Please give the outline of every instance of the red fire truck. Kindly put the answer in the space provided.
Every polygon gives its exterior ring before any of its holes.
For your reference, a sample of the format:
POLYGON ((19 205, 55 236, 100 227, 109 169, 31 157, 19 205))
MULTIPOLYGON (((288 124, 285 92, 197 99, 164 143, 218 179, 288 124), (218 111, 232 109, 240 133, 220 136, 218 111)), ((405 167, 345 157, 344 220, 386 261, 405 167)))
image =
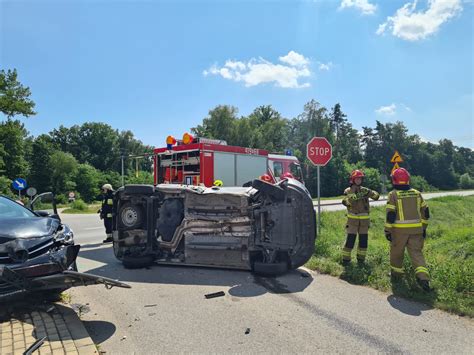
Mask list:
POLYGON ((303 182, 302 171, 298 160, 295 156, 270 154, 266 150, 233 146, 229 146, 225 141, 205 138, 194 138, 189 133, 185 133, 182 140, 178 141, 171 136, 167 137, 167 147, 154 149, 154 185, 164 183, 212 186, 216 180, 220 180, 224 186, 241 186, 245 183, 259 177, 264 174, 268 174, 271 178, 273 183, 280 181, 282 175, 289 172, 297 179, 303 182))

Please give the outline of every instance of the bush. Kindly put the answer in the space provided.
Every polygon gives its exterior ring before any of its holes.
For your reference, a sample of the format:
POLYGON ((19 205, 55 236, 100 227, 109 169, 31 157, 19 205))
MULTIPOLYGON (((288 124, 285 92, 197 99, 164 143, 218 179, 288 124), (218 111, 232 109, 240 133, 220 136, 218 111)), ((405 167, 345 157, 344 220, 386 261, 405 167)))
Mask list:
POLYGON ((422 192, 433 191, 438 190, 432 186, 428 183, 424 177, 413 175, 415 176, 411 176, 410 182, 410 186, 422 192))
POLYGON ((466 173, 460 176, 460 183, 459 185, 461 189, 473 189, 474 187, 474 179, 468 174, 470 173, 466 173))
POLYGON ((71 208, 77 210, 82 211, 86 211, 88 210, 88 206, 84 201, 80 199, 76 199, 71 205, 71 208))
POLYGON ((6 177, 2 176, 0 176, 0 194, 6 195, 7 196, 12 197, 14 196, 11 189, 11 185, 12 181, 6 177))

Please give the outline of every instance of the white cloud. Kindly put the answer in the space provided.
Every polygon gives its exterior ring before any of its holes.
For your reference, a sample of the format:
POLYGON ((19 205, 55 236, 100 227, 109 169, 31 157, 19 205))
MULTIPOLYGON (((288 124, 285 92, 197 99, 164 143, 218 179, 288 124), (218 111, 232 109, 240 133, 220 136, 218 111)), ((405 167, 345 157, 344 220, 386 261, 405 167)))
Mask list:
POLYGON ((386 106, 382 106, 374 111, 377 113, 378 114, 391 116, 395 114, 397 106, 393 103, 390 105, 386 106))
POLYGON ((412 112, 412 109, 410 107, 403 103, 401 103, 400 106, 402 106, 406 111, 411 112, 412 112))
POLYGON ((371 15, 375 13, 377 6, 369 2, 369 0, 342 0, 339 9, 351 8, 355 8, 359 10, 364 15, 371 15))
POLYGON ((300 78, 308 77, 312 74, 309 67, 310 60, 302 55, 291 50, 286 56, 279 57, 280 63, 273 63, 261 58, 255 59, 251 59, 247 62, 227 60, 222 68, 214 64, 208 69, 203 71, 203 75, 218 75, 228 80, 232 80, 238 82, 243 82, 245 86, 249 87, 267 83, 275 83, 276 86, 284 88, 305 88, 310 86, 309 82, 301 83, 300 78))
POLYGON ((334 66, 332 62, 325 63, 321 63, 320 61, 318 68, 321 71, 329 71, 334 66))
POLYGON ((380 24, 376 32, 379 36, 387 31, 391 32, 395 36, 410 41, 416 41, 424 39, 434 34, 438 31, 442 24, 459 14, 463 10, 461 0, 429 0, 427 7, 424 11, 416 11, 417 4, 417 0, 411 3, 407 3, 402 7, 396 11, 395 15, 387 17, 386 22, 380 24))

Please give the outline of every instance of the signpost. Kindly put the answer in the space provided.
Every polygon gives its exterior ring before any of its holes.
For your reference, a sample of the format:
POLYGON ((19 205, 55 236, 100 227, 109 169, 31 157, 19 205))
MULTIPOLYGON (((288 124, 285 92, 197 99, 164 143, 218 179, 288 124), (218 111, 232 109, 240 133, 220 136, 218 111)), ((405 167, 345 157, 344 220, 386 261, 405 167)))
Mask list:
POLYGON ((29 187, 26 192, 26 193, 30 198, 34 197, 37 193, 37 192, 36 188, 32 187, 29 187))
POLYGON ((17 178, 13 180, 12 185, 13 189, 17 190, 18 191, 19 199, 21 199, 21 191, 27 188, 27 181, 21 178, 17 178))
POLYGON ((317 166, 317 184, 318 206, 318 211, 317 228, 318 234, 320 231, 320 226, 321 222, 320 217, 321 213, 320 194, 320 166, 324 166, 328 164, 332 157, 332 146, 326 138, 322 137, 313 137, 307 145, 307 158, 311 161, 313 165, 317 166))
POLYGON ((404 161, 399 152, 396 150, 390 161, 392 163, 394 163, 394 165, 391 171, 391 173, 392 175, 394 171, 400 167, 398 163, 402 163, 404 161))

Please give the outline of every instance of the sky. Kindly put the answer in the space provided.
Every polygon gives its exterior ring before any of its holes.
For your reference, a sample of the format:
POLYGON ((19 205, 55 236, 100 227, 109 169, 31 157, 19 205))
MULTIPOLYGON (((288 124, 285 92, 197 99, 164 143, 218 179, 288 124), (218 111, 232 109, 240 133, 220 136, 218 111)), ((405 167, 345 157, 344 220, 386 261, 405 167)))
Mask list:
POLYGON ((237 106, 240 115, 248 115, 259 105, 271 105, 286 118, 293 118, 302 112, 305 103, 314 99, 329 108, 338 102, 355 128, 373 127, 376 120, 387 122, 403 121, 411 132, 432 143, 447 137, 457 145, 474 148, 474 83, 473 64, 474 0, 338 0, 222 1, 40 0, 0 0, 0 69, 17 69, 20 82, 30 87, 38 115, 22 120, 32 135, 47 133, 60 125, 69 126, 90 121, 105 122, 120 130, 132 130, 137 138, 150 145, 164 147, 166 135, 180 136, 201 122, 213 107, 223 104, 237 106))

